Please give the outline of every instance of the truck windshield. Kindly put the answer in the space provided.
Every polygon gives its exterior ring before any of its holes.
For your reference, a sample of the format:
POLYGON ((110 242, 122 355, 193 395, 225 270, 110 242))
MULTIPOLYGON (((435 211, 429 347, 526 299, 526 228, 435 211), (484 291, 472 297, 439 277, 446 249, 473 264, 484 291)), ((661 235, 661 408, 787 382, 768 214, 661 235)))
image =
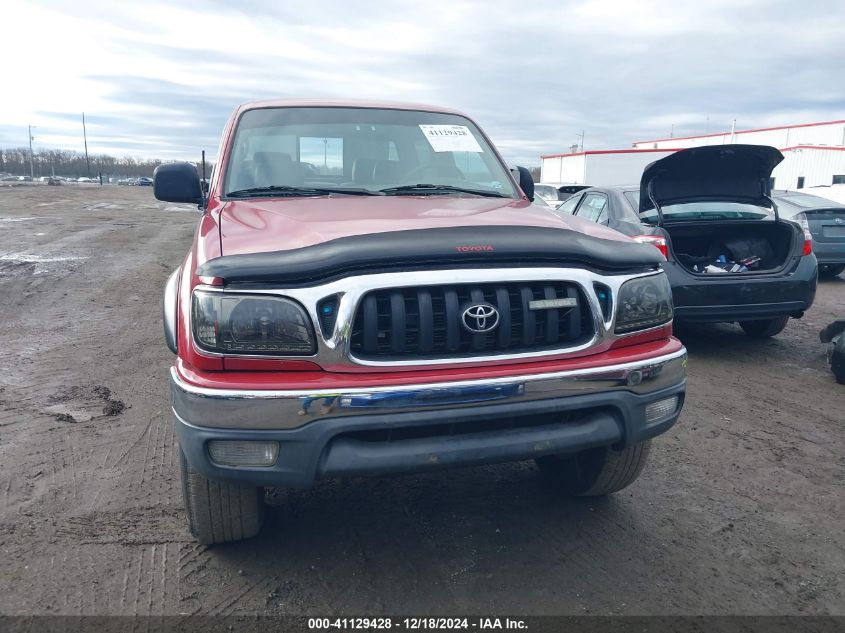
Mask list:
POLYGON ((242 115, 237 125, 224 180, 225 195, 268 196, 323 195, 327 193, 372 193, 380 195, 488 195, 517 198, 518 194, 506 170, 483 136, 472 122, 458 115, 420 111, 365 108, 304 107, 250 109, 242 115))

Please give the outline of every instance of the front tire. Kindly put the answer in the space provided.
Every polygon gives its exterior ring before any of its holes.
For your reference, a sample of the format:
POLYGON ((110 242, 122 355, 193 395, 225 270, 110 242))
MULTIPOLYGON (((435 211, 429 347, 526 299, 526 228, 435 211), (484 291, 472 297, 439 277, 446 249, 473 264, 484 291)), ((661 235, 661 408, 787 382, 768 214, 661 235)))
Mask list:
POLYGON ((554 455, 538 458, 536 462, 542 477, 562 493, 572 496, 601 496, 616 492, 628 486, 638 478, 648 460, 651 442, 646 441, 618 450, 608 447, 602 447, 584 450, 572 455, 554 455))
POLYGON ((789 320, 788 316, 760 320, 744 321, 740 321, 739 324, 747 336, 760 339, 773 337, 783 331, 787 325, 789 320))
POLYGON ((259 487, 243 486, 220 480, 209 479, 194 469, 180 449, 180 465, 183 497, 190 533, 202 544, 207 545, 223 543, 247 539, 258 534, 263 523, 264 505, 264 489, 259 487))

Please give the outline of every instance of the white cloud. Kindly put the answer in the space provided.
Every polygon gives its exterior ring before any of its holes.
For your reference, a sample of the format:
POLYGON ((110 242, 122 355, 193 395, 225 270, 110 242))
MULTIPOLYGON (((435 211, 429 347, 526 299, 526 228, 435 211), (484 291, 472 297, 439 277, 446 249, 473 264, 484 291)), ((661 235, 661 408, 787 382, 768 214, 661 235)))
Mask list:
POLYGON ((194 157, 202 148, 213 152, 229 111, 240 101, 276 96, 371 98, 431 102, 463 109, 482 124, 510 161, 536 165, 540 154, 566 150, 584 129, 587 148, 624 147, 641 138, 667 135, 674 124, 676 136, 729 128, 734 117, 742 127, 845 117, 845 72, 841 64, 841 34, 845 28, 845 5, 810 0, 797 5, 787 0, 712 0, 703 4, 663 0, 490 1, 430 0, 424 3, 377 0, 364 4, 325 0, 294 4, 218 0, 130 3, 99 0, 57 1, 5 0, 0 31, 5 50, 20 53, 4 67, 4 98, 0 100, 0 147, 26 144, 26 124, 35 124, 36 144, 81 149, 81 111, 89 118, 89 148, 95 152, 194 157))

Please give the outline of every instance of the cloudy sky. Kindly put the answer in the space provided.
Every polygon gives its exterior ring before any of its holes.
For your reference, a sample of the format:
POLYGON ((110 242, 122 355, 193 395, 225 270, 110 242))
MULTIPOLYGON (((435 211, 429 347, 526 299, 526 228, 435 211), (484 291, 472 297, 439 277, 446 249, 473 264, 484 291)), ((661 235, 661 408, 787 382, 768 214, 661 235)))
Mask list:
POLYGON ((733 118, 741 128, 845 118, 845 3, 832 0, 566 0, 389 2, 214 0, 122 2, 94 0, 4 0, 0 13, 0 33, 4 54, 0 108, 0 147, 26 145, 28 124, 34 125, 35 146, 82 150, 81 111, 86 113, 89 149, 95 153, 193 159, 205 148, 213 156, 227 116, 238 102, 267 97, 332 97, 403 100, 453 106, 469 113, 483 126, 509 161, 538 166, 540 154, 564 151, 585 132, 585 149, 628 147, 633 141, 668 136, 673 127, 676 136, 729 129, 733 118))

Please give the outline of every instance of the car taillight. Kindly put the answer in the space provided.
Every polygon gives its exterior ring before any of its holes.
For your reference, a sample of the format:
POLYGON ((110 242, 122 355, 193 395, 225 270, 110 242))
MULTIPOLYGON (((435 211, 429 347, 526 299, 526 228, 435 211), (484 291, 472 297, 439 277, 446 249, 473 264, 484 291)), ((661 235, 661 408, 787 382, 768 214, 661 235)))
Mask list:
POLYGON ((795 218, 803 230, 804 240, 802 252, 802 256, 806 256, 812 254, 813 250, 812 241, 812 235, 810 231, 809 224, 804 213, 800 213, 795 218))
POLYGON ((664 258, 668 260, 668 248, 666 239, 664 237, 653 235, 638 235, 631 238, 640 243, 650 244, 655 247, 663 254, 664 258))
POLYGON ((812 254, 813 250, 812 245, 812 239, 805 237, 802 253, 802 256, 806 256, 812 254))

